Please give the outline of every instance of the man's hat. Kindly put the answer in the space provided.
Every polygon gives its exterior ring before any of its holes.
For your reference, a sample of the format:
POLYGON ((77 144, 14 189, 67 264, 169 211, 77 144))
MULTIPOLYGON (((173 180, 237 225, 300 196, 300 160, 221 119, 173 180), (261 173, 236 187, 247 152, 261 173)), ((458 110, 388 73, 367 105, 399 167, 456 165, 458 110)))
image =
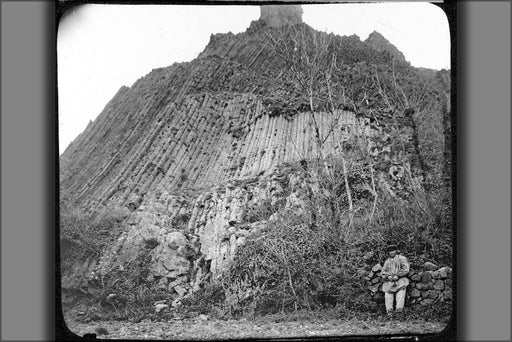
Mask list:
POLYGON ((387 253, 388 252, 392 251, 397 250, 397 246, 395 245, 388 245, 386 249, 387 253))

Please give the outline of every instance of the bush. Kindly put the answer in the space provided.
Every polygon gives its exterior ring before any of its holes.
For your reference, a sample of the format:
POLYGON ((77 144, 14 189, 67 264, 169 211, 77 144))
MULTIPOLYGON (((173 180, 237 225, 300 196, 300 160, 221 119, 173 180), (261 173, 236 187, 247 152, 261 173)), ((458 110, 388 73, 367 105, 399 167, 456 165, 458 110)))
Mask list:
POLYGON ((173 217, 171 221, 171 224, 173 228, 180 230, 184 230, 186 229, 191 216, 190 213, 184 213, 173 217))
POLYGON ((284 200, 274 205, 271 204, 271 199, 265 199, 252 207, 247 209, 245 213, 244 221, 250 223, 267 220, 271 215, 275 213, 279 210, 284 206, 284 200))
POLYGON ((401 251, 409 260, 411 264, 420 265, 428 260, 440 265, 452 265, 452 257, 453 251, 451 231, 450 226, 443 229, 438 229, 435 222, 415 203, 402 202, 390 200, 379 202, 379 217, 376 223, 379 228, 372 228, 381 230, 381 235, 380 239, 373 239, 364 243, 364 248, 368 250, 376 250, 375 257, 370 261, 375 262, 383 262, 387 257, 385 250, 386 245, 391 244, 396 244, 401 251))
POLYGON ((111 319, 124 319, 144 316, 149 317, 154 314, 154 308, 153 303, 158 300, 168 299, 168 295, 166 289, 158 287, 158 281, 149 277, 150 268, 152 256, 152 251, 158 244, 157 239, 148 239, 144 241, 144 248, 141 249, 135 259, 122 269, 116 268, 103 275, 99 275, 94 279, 89 281, 89 286, 95 289, 96 295, 95 297, 98 302, 103 314, 110 315, 111 319), (116 295, 110 298, 109 295, 116 295))
POLYGON ((309 309, 336 303, 346 289, 343 285, 350 275, 350 270, 338 267, 347 262, 347 253, 338 236, 333 236, 333 231, 325 229, 314 229, 306 223, 308 220, 302 214, 289 214, 269 223, 270 228, 267 234, 256 239, 249 240, 242 249, 238 249, 235 258, 223 279, 231 313, 235 315, 253 315, 273 313, 283 310, 309 309))
POLYGON ((84 260, 90 257, 97 257, 125 230, 122 223, 127 214, 119 209, 110 209, 90 214, 77 210, 65 209, 60 214, 60 224, 59 228, 61 245, 61 263, 63 267, 68 267, 77 261, 84 260))
POLYGON ((208 314, 222 318, 225 314, 222 308, 226 298, 224 290, 220 284, 216 283, 207 284, 207 285, 195 292, 190 296, 181 300, 182 305, 178 311, 195 312, 201 314, 208 314))

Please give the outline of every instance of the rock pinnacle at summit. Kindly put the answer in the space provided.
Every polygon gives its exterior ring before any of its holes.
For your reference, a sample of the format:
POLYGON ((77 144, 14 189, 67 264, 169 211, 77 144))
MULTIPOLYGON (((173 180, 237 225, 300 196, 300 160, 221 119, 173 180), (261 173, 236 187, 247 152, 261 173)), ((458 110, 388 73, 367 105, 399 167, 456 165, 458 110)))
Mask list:
POLYGON ((261 7, 261 13, 260 20, 262 20, 268 25, 273 27, 277 27, 286 25, 290 25, 302 23, 302 18, 303 10, 300 5, 266 5, 261 7))

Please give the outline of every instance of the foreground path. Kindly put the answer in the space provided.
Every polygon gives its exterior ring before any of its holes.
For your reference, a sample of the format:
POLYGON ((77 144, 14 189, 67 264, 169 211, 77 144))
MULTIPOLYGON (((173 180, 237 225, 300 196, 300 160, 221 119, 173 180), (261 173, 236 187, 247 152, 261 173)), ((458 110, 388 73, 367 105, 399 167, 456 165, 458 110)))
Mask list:
POLYGON ((102 322, 80 323, 71 321, 67 322, 68 328, 74 333, 81 336, 87 333, 95 333, 95 329, 102 327, 108 331, 107 336, 98 336, 99 338, 116 339, 216 339, 287 337, 328 336, 388 334, 407 333, 415 334, 428 333, 437 333, 444 329, 445 325, 437 322, 415 321, 378 320, 366 321, 353 319, 347 320, 304 321, 276 322, 261 320, 203 320, 191 318, 192 319, 172 320, 168 322, 153 322, 149 321, 137 323, 110 321, 102 322))

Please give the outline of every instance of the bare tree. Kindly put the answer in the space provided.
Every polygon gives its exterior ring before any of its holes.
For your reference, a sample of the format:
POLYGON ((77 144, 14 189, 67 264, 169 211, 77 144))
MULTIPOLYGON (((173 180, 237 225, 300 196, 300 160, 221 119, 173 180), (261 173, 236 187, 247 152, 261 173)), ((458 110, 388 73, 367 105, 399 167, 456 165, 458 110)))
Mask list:
MULTIPOLYGON (((284 26, 273 30, 273 34, 267 31, 266 37, 275 51, 286 63, 292 76, 306 96, 311 114, 311 124, 314 131, 318 158, 324 166, 325 172, 332 181, 334 177, 329 166, 322 147, 338 126, 341 112, 336 110, 335 97, 340 93, 335 91, 336 87, 333 82, 333 74, 339 68, 336 50, 333 46, 332 35, 316 31, 305 25, 295 25, 291 26, 284 26), (322 136, 322 130, 316 118, 321 112, 330 114, 330 124, 326 132, 322 136)), ((353 203, 344 153, 343 142, 341 142, 341 149, 339 154, 342 164, 345 189, 349 206, 348 210, 353 215, 353 203)), ((344 91, 341 93, 346 103, 346 97, 344 91)))

